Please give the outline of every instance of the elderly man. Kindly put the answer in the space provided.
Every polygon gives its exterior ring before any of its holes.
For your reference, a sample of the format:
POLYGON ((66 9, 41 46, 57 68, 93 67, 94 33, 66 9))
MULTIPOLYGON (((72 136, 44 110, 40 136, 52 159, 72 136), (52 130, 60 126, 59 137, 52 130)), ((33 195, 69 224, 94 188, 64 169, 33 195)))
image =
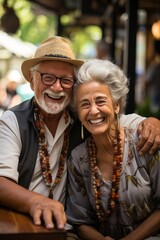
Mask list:
MULTIPOLYGON (((76 60, 68 40, 58 36, 47 39, 41 43, 36 52, 34 58, 26 60, 22 64, 22 72, 24 76, 30 83, 30 85, 35 95, 32 99, 24 102, 8 110, 1 116, 0 125, 0 204, 32 216, 34 224, 39 225, 43 222, 48 229, 56 227, 60 229, 68 229, 66 223, 66 217, 64 207, 65 202, 67 166, 66 167, 67 151, 80 142, 77 138, 76 131, 80 132, 78 123, 71 112, 69 106, 72 96, 72 91, 75 81, 74 72, 74 68, 78 67, 84 63, 80 60, 76 60), (69 139, 71 141, 69 146, 69 139)), ((160 142, 160 125, 158 120, 154 119, 145 119, 135 115, 132 115, 123 117, 122 124, 137 124, 144 120, 139 126, 139 131, 141 135, 141 139, 139 143, 142 153, 150 147, 150 143, 153 143, 151 151, 155 150, 160 142)))

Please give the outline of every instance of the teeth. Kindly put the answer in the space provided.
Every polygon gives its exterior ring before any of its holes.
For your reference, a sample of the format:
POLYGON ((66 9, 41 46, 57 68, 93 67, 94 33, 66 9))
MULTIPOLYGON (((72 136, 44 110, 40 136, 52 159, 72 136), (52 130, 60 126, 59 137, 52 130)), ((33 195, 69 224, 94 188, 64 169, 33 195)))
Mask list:
POLYGON ((57 96, 49 94, 48 95, 48 96, 54 99, 60 99, 61 97, 62 96, 57 96))
POLYGON ((89 123, 96 124, 100 123, 104 121, 104 118, 99 118, 101 119, 89 120, 91 122, 89 123))

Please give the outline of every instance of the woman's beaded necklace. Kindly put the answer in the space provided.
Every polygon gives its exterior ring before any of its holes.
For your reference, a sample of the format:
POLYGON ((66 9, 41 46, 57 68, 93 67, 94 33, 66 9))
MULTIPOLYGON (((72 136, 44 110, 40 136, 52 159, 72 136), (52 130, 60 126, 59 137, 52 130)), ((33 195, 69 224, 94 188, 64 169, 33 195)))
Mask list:
POLYGON ((59 165, 57 173, 55 180, 52 179, 52 175, 50 165, 49 158, 49 154, 47 148, 47 144, 45 136, 45 125, 43 120, 43 116, 36 101, 34 101, 34 106, 35 120, 36 118, 35 123, 37 128, 39 139, 39 152, 41 169, 43 174, 43 177, 47 187, 49 190, 49 198, 53 198, 53 192, 56 186, 62 179, 63 171, 64 171, 65 161, 67 155, 68 143, 68 130, 65 131, 64 135, 64 139, 61 153, 59 161, 59 165))
POLYGON ((118 191, 119 191, 120 178, 120 174, 122 166, 122 157, 123 159, 122 150, 122 141, 120 136, 120 132, 118 132, 117 141, 116 139, 113 143, 114 154, 113 159, 113 164, 112 183, 112 187, 110 193, 110 197, 108 205, 108 210, 107 214, 105 214, 102 206, 101 199, 101 193, 100 188, 102 181, 98 171, 97 159, 96 154, 97 156, 96 146, 93 137, 89 137, 88 142, 89 157, 91 164, 92 172, 93 188, 95 197, 96 211, 97 216, 100 222, 106 221, 107 217, 111 215, 114 208, 118 205, 119 195, 118 191))

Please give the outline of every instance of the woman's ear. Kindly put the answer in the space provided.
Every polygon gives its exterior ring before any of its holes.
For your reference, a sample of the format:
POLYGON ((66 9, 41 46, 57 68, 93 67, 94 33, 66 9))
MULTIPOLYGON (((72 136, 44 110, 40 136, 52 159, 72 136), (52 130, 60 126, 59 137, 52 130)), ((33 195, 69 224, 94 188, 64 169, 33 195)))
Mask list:
POLYGON ((118 103, 116 103, 114 109, 116 115, 119 114, 120 110, 120 104, 118 103))

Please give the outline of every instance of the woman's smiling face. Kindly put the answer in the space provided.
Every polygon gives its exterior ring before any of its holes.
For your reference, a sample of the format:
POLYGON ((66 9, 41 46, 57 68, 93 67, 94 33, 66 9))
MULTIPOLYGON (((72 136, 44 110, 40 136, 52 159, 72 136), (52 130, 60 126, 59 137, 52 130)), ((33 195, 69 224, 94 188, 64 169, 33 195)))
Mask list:
POLYGON ((77 111, 80 119, 82 123, 87 129, 91 134, 96 135, 104 133, 109 130, 112 124, 114 123, 115 119, 115 113, 117 113, 118 115, 119 110, 119 106, 118 104, 114 105, 110 91, 107 85, 104 84, 93 80, 88 82, 87 82, 80 85, 77 89, 75 98, 77 111))

